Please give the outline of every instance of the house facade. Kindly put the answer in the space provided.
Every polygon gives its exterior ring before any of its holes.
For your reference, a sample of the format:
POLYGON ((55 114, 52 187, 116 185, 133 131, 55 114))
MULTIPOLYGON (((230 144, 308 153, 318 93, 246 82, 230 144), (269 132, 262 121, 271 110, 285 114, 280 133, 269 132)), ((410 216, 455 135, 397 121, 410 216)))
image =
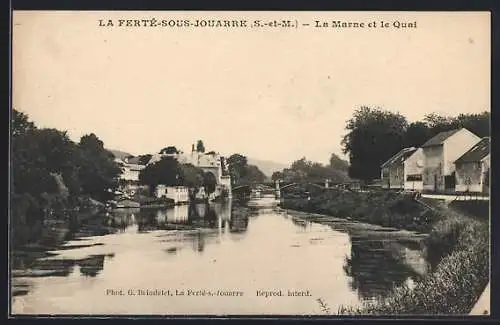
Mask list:
POLYGON ((423 191, 423 181, 424 159, 423 148, 418 148, 405 160, 404 165, 404 190, 423 191))
POLYGON ((183 186, 167 186, 159 184, 156 188, 155 192, 155 196, 158 198, 162 198, 164 197, 173 200, 175 204, 185 203, 189 202, 189 192, 187 187, 183 186))
POLYGON ((455 161, 461 156, 475 145, 480 139, 477 135, 464 128, 442 132, 427 141, 422 147, 424 159, 423 180, 423 189, 429 191, 455 191, 455 161))
POLYGON ((489 193, 490 177, 490 138, 488 137, 482 139, 468 151, 456 160, 455 162, 456 174, 455 172, 456 180, 455 191, 460 192, 489 193))
POLYGON ((382 188, 393 189, 405 189, 405 160, 418 150, 414 147, 411 147, 403 149, 397 153, 388 160, 381 165, 381 180, 382 188))
POLYGON ((224 157, 214 152, 207 153, 203 153, 195 151, 193 146, 191 153, 187 154, 181 151, 173 153, 161 153, 153 155, 148 164, 153 164, 161 160, 162 158, 167 156, 175 158, 180 164, 191 164, 201 169, 206 173, 211 173, 214 177, 216 181, 216 185, 215 192, 210 195, 212 199, 221 195, 225 190, 225 194, 229 197, 232 197, 231 184, 231 178, 228 174, 228 167, 226 163, 224 163, 224 157))
POLYGON ((141 171, 145 168, 145 165, 140 164, 137 157, 133 158, 124 158, 126 159, 115 158, 115 162, 119 164, 122 170, 122 175, 121 173, 120 179, 132 183, 139 183, 139 175, 141 171))

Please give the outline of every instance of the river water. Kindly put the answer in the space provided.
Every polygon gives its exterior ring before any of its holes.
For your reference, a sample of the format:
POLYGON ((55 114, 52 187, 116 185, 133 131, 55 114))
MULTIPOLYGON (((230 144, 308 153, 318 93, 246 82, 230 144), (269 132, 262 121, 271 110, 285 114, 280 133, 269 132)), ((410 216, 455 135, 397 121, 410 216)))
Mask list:
POLYGON ((98 216, 73 234, 71 239, 58 249, 45 256, 29 260, 15 260, 12 275, 12 314, 133 314, 152 315, 193 314, 228 315, 244 314, 319 315, 336 312, 340 305, 355 306, 374 297, 387 295, 393 286, 404 284, 411 285, 429 269, 420 235, 375 226, 338 220, 327 225, 305 221, 297 214, 279 209, 270 197, 250 201, 244 207, 230 202, 178 206, 167 209, 131 209, 117 210, 110 216, 98 216))

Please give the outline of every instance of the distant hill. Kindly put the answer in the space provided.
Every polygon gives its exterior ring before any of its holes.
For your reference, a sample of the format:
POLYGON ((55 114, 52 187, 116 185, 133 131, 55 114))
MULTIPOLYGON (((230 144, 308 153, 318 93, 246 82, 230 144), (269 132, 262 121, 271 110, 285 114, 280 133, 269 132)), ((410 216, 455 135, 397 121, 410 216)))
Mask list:
POLYGON ((122 151, 118 150, 106 149, 109 151, 113 153, 116 158, 123 159, 126 157, 130 156, 134 156, 132 154, 122 151))
POLYGON ((289 168, 290 166, 286 164, 272 161, 262 160, 247 157, 247 160, 248 164, 257 166, 264 174, 270 178, 275 171, 281 171, 285 168, 289 168))

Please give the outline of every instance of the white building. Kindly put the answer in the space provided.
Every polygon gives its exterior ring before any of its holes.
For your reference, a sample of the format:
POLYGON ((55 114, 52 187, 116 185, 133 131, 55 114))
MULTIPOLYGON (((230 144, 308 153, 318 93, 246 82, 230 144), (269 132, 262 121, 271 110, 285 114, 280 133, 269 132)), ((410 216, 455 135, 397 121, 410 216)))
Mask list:
POLYGON ((490 137, 485 137, 479 141, 476 145, 455 161, 456 171, 456 184, 455 188, 457 192, 489 193, 490 175, 490 137))
POLYGON ((418 148, 404 161, 404 189, 406 190, 423 191, 423 181, 424 159, 423 148, 418 148))
POLYGON ((480 139, 477 135, 464 128, 453 130, 439 133, 422 145, 424 157, 423 184, 424 190, 435 191, 455 191, 455 161, 461 156, 475 145, 480 139))
POLYGON ((156 187, 155 194, 156 198, 165 198, 172 199, 174 202, 176 204, 189 202, 189 195, 188 188, 184 186, 169 186, 161 185, 161 184, 156 187))
POLYGON ((381 165, 381 180, 383 188, 394 189, 404 189, 406 184, 405 183, 406 177, 407 159, 417 151, 417 149, 413 147, 409 147, 401 150, 381 165))
POLYGON ((139 180, 139 175, 141 171, 145 168, 145 165, 139 164, 138 157, 133 157, 135 158, 124 158, 126 159, 115 158, 115 162, 117 162, 120 166, 122 170, 122 173, 120 177, 123 180, 131 182, 138 182, 139 180))
POLYGON ((232 197, 231 188, 231 179, 229 175, 227 175, 227 165, 223 164, 224 157, 219 154, 213 152, 203 153, 192 150, 191 153, 187 154, 183 152, 179 152, 167 154, 165 153, 161 154, 161 153, 153 155, 147 165, 158 162, 164 157, 173 157, 181 164, 191 164, 196 167, 201 168, 204 172, 213 174, 217 185, 215 191, 211 196, 212 198, 221 196, 223 190, 227 191, 227 196, 232 197))

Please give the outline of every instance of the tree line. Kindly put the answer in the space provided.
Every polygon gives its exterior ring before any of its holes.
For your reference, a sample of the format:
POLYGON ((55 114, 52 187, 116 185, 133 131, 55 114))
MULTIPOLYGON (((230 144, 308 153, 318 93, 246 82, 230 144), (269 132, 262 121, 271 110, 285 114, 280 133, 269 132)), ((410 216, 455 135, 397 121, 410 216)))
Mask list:
POLYGON ((15 239, 19 242, 27 241, 38 232, 45 219, 49 216, 53 218, 68 218, 68 211, 89 203, 89 197, 103 202, 110 198, 118 185, 118 178, 121 173, 120 167, 115 163, 113 154, 105 149, 102 141, 93 133, 82 136, 78 143, 71 141, 66 131, 62 131, 52 128, 38 128, 25 113, 13 109, 11 119, 11 149, 10 191, 13 232, 15 239))
POLYGON ((350 177, 366 181, 371 181, 380 177, 380 165, 405 147, 419 147, 438 133, 455 129, 465 128, 481 137, 490 136, 490 112, 486 111, 475 114, 461 114, 457 116, 444 116, 434 113, 426 115, 422 121, 408 122, 407 118, 399 113, 394 113, 384 109, 362 106, 355 111, 352 118, 347 121, 345 128, 347 132, 342 140, 343 153, 348 154, 350 163, 348 171, 350 177))
POLYGON ((324 165, 318 162, 314 162, 303 157, 293 162, 290 167, 273 173, 272 180, 278 180, 286 182, 293 182, 304 181, 304 180, 316 182, 328 179, 335 183, 341 183, 351 180, 347 174, 349 165, 347 161, 342 159, 334 153, 331 153, 329 164, 324 165))

